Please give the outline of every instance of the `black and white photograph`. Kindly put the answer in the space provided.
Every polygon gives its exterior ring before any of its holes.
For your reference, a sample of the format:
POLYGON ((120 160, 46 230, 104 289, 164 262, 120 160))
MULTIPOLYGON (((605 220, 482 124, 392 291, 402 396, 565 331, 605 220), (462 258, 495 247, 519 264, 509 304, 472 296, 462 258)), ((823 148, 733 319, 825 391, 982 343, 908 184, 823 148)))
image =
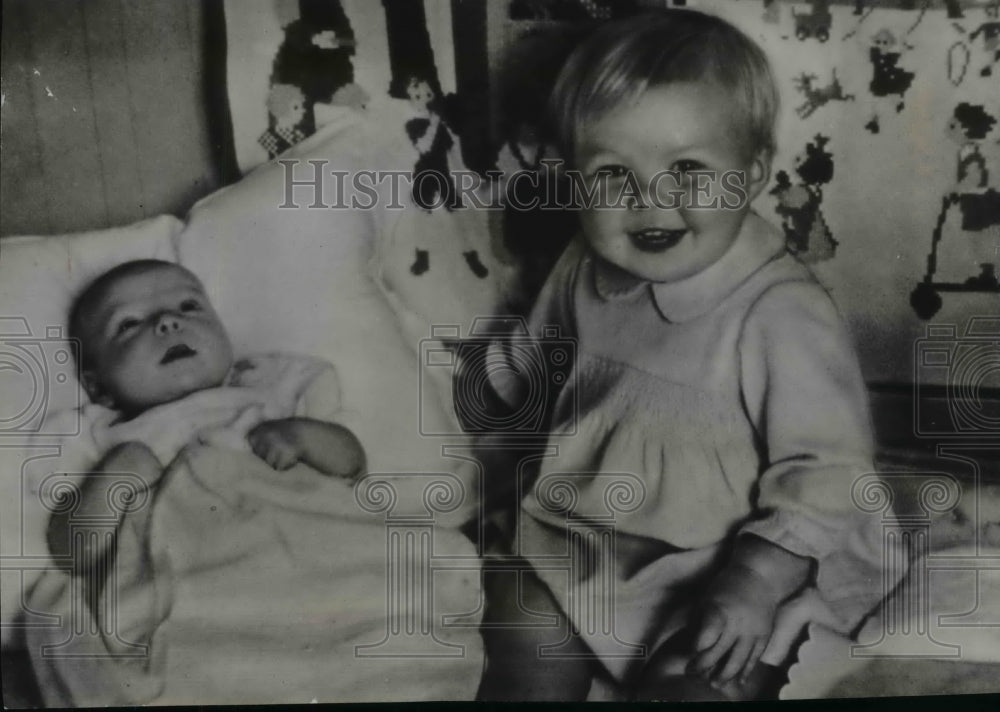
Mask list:
POLYGON ((1000 0, 2 0, 0 19, 0 665, 4 708, 413 702, 730 702, 856 700, 855 704, 943 695, 974 704, 997 704, 1000 681, 1000 0))

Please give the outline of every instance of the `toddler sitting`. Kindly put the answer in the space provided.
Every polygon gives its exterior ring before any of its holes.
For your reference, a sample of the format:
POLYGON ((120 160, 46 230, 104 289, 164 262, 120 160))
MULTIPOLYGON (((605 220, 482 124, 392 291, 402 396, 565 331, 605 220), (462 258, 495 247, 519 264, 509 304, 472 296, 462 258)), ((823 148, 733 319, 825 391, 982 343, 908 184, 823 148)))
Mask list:
POLYGON ((851 486, 872 470, 872 441, 864 383, 849 336, 830 298, 807 268, 786 251, 782 235, 749 207, 769 183, 779 94, 766 55, 749 37, 717 17, 673 9, 602 25, 578 45, 561 69, 550 100, 558 145, 578 181, 580 235, 568 246, 539 294, 528 323, 536 337, 554 333, 575 344, 575 354, 551 352, 561 379, 530 382, 531 368, 494 385, 506 407, 493 422, 514 422, 534 389, 545 394, 544 449, 526 455, 482 442, 497 453, 490 477, 515 493, 518 508, 508 531, 510 554, 486 568, 484 638, 489 663, 479 693, 480 699, 594 699, 600 694, 641 699, 752 698, 773 695, 770 677, 780 675, 805 619, 850 632, 879 601, 896 574, 883 567, 882 522, 855 505, 851 486))

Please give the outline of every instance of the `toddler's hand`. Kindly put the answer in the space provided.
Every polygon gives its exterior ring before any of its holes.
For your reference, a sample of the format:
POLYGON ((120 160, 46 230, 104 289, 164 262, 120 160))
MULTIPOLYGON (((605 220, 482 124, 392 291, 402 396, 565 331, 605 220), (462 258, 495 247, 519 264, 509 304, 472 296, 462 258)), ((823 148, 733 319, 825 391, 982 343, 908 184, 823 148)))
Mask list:
POLYGON ((303 453, 298 431, 298 424, 294 419, 286 418, 276 420, 264 421, 252 429, 247 436, 248 441, 254 453, 276 470, 286 470, 298 463, 303 453))
POLYGON ((759 660, 767 645, 771 636, 780 597, 760 573, 735 563, 729 566, 710 584, 705 596, 699 630, 695 639, 695 655, 689 666, 689 672, 709 677, 716 683, 724 684, 739 676, 741 682, 747 678, 759 660))

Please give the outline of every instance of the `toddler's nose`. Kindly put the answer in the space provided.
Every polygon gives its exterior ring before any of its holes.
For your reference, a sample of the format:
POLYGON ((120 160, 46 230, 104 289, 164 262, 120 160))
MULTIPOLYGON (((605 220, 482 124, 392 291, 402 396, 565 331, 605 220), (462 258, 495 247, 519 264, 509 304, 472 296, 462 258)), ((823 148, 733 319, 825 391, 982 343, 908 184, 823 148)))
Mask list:
POLYGON ((181 330, 181 321, 175 313, 167 312, 159 315, 155 326, 157 333, 162 335, 181 330))

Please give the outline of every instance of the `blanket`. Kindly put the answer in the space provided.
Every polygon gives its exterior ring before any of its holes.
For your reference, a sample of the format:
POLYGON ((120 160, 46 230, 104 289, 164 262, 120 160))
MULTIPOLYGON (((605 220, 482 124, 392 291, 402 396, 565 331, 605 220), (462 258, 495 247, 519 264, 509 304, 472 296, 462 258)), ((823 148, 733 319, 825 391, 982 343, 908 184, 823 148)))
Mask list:
MULTIPOLYGON (((479 679, 482 657, 475 611, 479 608, 478 560, 471 544, 457 531, 436 526, 433 514, 459 506, 466 493, 453 475, 373 477, 358 484, 324 476, 302 463, 277 473, 242 444, 253 414, 326 413, 336 406, 337 392, 323 376, 331 370, 270 358, 240 370, 244 388, 220 388, 150 411, 131 422, 107 428, 98 417, 88 428, 105 444, 121 439, 116 430, 159 435, 154 451, 167 465, 153 498, 135 489, 109 504, 109 519, 71 524, 78 536, 106 536, 124 511, 106 584, 97 595, 65 568, 47 570, 30 593, 29 609, 59 615, 60 625, 27 629, 28 649, 48 705, 207 704, 472 698, 479 679), (198 432, 173 458, 170 429, 188 434, 198 432), (450 569, 430 573, 431 556, 454 560, 450 569), (458 625, 444 626, 446 614, 458 619, 458 625), (254 403, 254 392, 272 396, 254 403), (404 516, 399 525, 386 515, 404 516)), ((40 498, 58 503, 68 476, 55 474, 38 484, 40 498)), ((62 471, 87 473, 87 449, 76 448, 76 463, 64 461, 62 471)))
POLYGON ((389 533, 384 521, 359 509, 349 483, 319 476, 303 464, 278 474, 253 455, 205 445, 185 449, 168 470, 164 484, 155 501, 146 545, 154 576, 140 581, 125 561, 114 575, 125 584, 119 591, 106 587, 105 598, 118 596, 115 619, 98 635, 73 635, 76 587, 65 572, 49 572, 34 590, 32 607, 62 613, 65 626, 29 629, 29 649, 48 705, 231 704, 326 701, 369 701, 471 698, 478 683, 482 659, 476 627, 442 628, 440 616, 476 610, 478 603, 478 576, 468 543, 452 529, 433 531, 434 555, 469 557, 469 569, 438 572, 425 596, 407 596, 390 612, 389 533), (423 626, 433 631, 411 653, 379 656, 377 645, 388 640, 393 617, 420 623, 408 642, 415 643, 423 626))
POLYGON ((1000 578, 995 568, 1000 547, 964 545, 932 554, 922 569, 924 580, 910 578, 863 628, 856 643, 819 625, 810 625, 808 641, 799 649, 798 661, 789 672, 790 683, 781 691, 782 699, 837 697, 986 693, 995 691, 1000 661, 1000 578))

